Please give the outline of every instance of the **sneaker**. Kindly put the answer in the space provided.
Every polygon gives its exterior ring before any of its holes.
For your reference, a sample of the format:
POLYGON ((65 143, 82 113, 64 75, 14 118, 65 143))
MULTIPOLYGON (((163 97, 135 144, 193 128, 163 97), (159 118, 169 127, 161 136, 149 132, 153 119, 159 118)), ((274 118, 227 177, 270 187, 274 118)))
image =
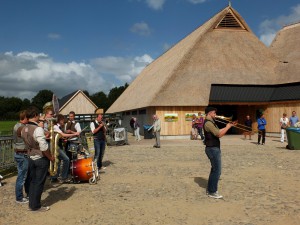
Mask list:
POLYGON ((45 212, 51 209, 49 208, 51 207, 45 206, 47 207, 42 207, 36 210, 33 210, 29 208, 28 210, 34 212, 45 212))
POLYGON ((215 198, 215 199, 219 199, 223 198, 223 196, 218 194, 218 192, 213 192, 215 193, 208 193, 208 197, 215 198))
POLYGON ((69 183, 71 182, 71 179, 67 179, 69 178, 65 179, 60 179, 59 182, 60 184, 69 183))
POLYGON ((26 198, 22 198, 22 200, 16 200, 16 203, 23 204, 25 204, 29 202, 30 201, 26 198))

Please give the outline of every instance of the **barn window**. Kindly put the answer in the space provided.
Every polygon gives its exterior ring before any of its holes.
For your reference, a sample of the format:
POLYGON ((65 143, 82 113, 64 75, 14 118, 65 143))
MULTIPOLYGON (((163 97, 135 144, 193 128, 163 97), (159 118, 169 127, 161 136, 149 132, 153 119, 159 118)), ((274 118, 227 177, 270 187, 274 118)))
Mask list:
POLYGON ((246 30, 246 29, 236 16, 235 16, 231 11, 227 13, 223 18, 217 25, 215 28, 218 29, 235 29, 239 29, 246 30))
POLYGON ((135 110, 136 111, 132 111, 132 115, 137 115, 137 111, 135 110))
POLYGON ((139 115, 145 115, 146 113, 146 109, 143 109, 139 110, 139 115))

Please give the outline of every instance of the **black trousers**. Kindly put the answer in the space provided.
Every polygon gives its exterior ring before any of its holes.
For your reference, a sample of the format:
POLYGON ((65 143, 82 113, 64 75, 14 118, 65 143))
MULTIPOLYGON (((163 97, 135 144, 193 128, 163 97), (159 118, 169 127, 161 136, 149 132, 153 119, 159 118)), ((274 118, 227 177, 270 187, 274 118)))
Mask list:
POLYGON ((258 142, 259 144, 262 136, 262 144, 265 144, 265 142, 266 130, 259 130, 258 137, 258 142))
POLYGON ((48 170, 50 161, 45 157, 35 160, 33 160, 29 158, 29 167, 31 179, 29 190, 29 208, 32 210, 37 210, 42 207, 41 206, 41 197, 44 187, 45 182, 47 175, 48 170))

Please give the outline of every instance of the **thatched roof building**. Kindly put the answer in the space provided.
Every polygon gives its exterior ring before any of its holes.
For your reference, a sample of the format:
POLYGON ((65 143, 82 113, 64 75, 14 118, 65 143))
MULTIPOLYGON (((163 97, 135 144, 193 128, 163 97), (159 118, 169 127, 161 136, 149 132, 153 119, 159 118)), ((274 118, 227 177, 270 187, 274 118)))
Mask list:
POLYGON ((268 84, 276 83, 277 79, 274 70, 277 64, 278 60, 268 49, 252 32, 241 16, 230 6, 224 9, 177 44, 145 68, 120 97, 108 110, 109 113, 118 112, 151 106, 178 106, 209 105, 209 99, 210 87, 212 83, 232 84, 268 84), (132 96, 143 96, 142 99, 132 96))
MULTIPOLYGON (((296 59, 300 51, 292 53, 288 50, 282 52, 285 37, 293 39, 291 46, 299 42, 299 30, 298 25, 294 25, 293 29, 297 28, 298 36, 293 38, 293 32, 288 28, 283 29, 280 34, 283 38, 277 37, 273 43, 271 49, 265 46, 254 34, 239 13, 229 5, 205 23, 183 39, 145 68, 106 112, 109 113, 122 113, 126 121, 131 115, 138 116, 140 111, 142 122, 150 123, 151 113, 159 114, 161 118, 168 113, 178 113, 178 122, 171 124, 164 120, 162 127, 162 135, 184 135, 189 133, 191 124, 184 119, 184 115, 190 112, 203 111, 208 104, 233 105, 236 115, 252 114, 254 119, 257 110, 263 111, 267 109, 268 102, 259 103, 260 99, 245 102, 247 98, 232 98, 238 101, 232 102, 228 99, 221 98, 222 102, 216 102, 210 99, 212 90, 222 91, 230 86, 242 85, 235 94, 239 96, 245 95, 243 85, 251 85, 248 93, 255 91, 255 85, 275 85, 275 86, 259 88, 259 90, 269 90, 279 84, 300 81, 298 74, 299 60, 296 59), (285 69, 289 63, 289 72, 285 69), (297 72, 296 77, 291 72, 297 72)), ((277 129, 277 122, 274 122, 273 130, 277 129)), ((276 117, 280 116, 281 110, 277 110, 276 117)))

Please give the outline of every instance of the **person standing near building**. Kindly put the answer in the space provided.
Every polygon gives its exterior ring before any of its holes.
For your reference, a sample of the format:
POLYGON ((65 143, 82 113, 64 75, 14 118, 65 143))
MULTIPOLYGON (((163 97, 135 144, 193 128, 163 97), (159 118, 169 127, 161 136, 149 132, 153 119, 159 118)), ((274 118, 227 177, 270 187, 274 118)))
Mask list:
POLYGON ((153 115, 153 130, 155 137, 156 142, 154 146, 152 147, 159 148, 161 147, 160 142, 160 138, 161 124, 160 120, 157 115, 153 115))
POLYGON ((298 115, 297 117, 295 110, 294 112, 293 110, 292 115, 289 119, 290 125, 291 127, 295 127, 295 125, 298 121, 299 123, 299 120, 298 115))
POLYGON ((96 161, 98 169, 103 169, 107 168, 103 166, 103 159, 105 151, 106 143, 106 130, 107 130, 105 122, 101 120, 103 120, 103 114, 98 114, 96 120, 92 122, 91 121, 90 127, 92 134, 93 132, 94 144, 95 152, 94 161, 96 161))
POLYGON ((199 136, 200 134, 201 140, 204 140, 203 129, 204 119, 200 111, 198 114, 198 117, 196 119, 196 123, 199 136))
POLYGON ((197 124, 197 118, 195 114, 194 114, 192 118, 192 122, 191 133, 191 140, 197 140, 198 135, 197 124))
POLYGON ((219 129, 215 121, 216 113, 217 109, 213 107, 208 106, 205 110, 206 118, 204 122, 204 133, 205 137, 204 142, 206 146, 205 148, 205 152, 211 164, 211 168, 208 181, 207 189, 207 193, 208 197, 219 199, 224 197, 218 193, 218 184, 221 173, 221 155, 220 142, 220 138, 223 137, 232 126, 236 125, 237 122, 227 123, 225 128, 219 129))
POLYGON ((285 139, 286 128, 289 126, 289 119, 287 118, 287 114, 285 113, 283 113, 283 117, 281 118, 280 119, 281 135, 281 143, 283 143, 285 139))
POLYGON ((55 158, 51 155, 46 139, 43 128, 38 126, 39 116, 39 110, 35 107, 31 107, 26 110, 26 116, 29 121, 27 125, 22 129, 21 133, 21 137, 23 138, 25 145, 28 150, 29 160, 30 179, 29 196, 29 211, 38 211, 42 212, 47 211, 51 208, 49 207, 41 207, 41 197, 44 187, 45 182, 49 167, 50 161, 54 162, 55 158))
POLYGON ((140 134, 140 126, 137 120, 138 119, 134 117, 134 129, 135 137, 137 138, 134 138, 138 141, 142 140, 141 139, 140 134))
POLYGON ((130 126, 132 130, 132 135, 135 136, 134 122, 134 118, 133 116, 130 120, 130 126))
POLYGON ((20 121, 14 126, 13 131, 13 144, 15 153, 14 154, 14 158, 17 164, 17 168, 18 174, 17 176, 15 188, 16 200, 17 203, 29 203, 28 199, 24 197, 23 192, 23 187, 24 185, 25 192, 28 198, 29 192, 29 183, 30 181, 28 171, 28 166, 27 151, 25 147, 25 143, 21 137, 21 130, 25 127, 28 122, 28 120, 26 117, 26 111, 24 110, 25 111, 21 111, 19 115, 20 121))
POLYGON ((246 131, 242 134, 244 134, 244 139, 246 140, 248 134, 249 136, 249 140, 251 140, 252 130, 252 121, 249 115, 248 116, 247 114, 246 119, 244 123, 245 127, 247 131, 246 131))
POLYGON ((261 114, 260 118, 257 120, 258 126, 258 143, 256 144, 260 145, 260 142, 262 138, 262 145, 265 145, 265 141, 266 131, 265 127, 267 124, 267 123, 264 117, 264 114, 261 114))

